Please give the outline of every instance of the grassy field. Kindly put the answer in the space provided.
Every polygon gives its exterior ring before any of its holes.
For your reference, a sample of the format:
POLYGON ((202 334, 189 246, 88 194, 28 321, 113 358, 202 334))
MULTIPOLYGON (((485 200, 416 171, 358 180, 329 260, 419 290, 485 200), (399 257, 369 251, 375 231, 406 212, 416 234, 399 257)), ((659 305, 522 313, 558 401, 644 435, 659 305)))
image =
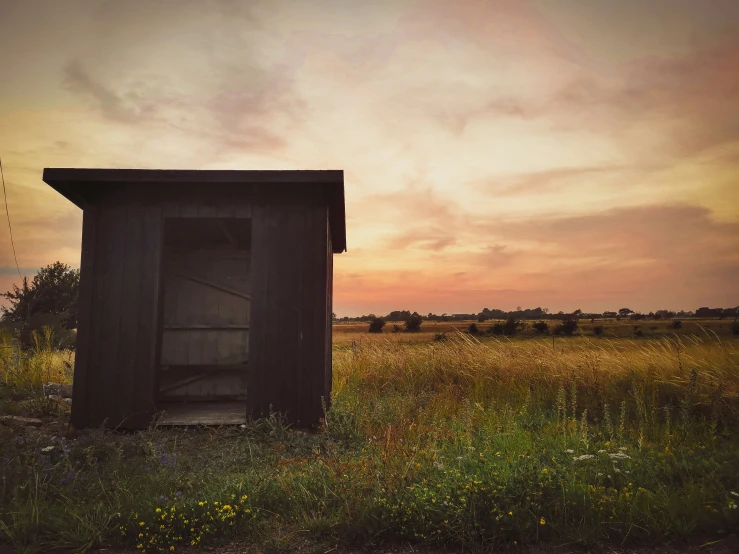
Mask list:
POLYGON ((633 339, 633 322, 612 322, 602 338, 589 337, 586 323, 581 337, 537 337, 526 332, 519 338, 476 337, 424 323, 425 333, 368 335, 365 326, 335 326, 333 402, 321 434, 309 434, 289 429, 278 415, 238 428, 161 430, 127 434, 92 430, 75 439, 64 437, 68 407, 40 399, 40 384, 50 377, 69 379, 70 354, 52 352, 43 340, 26 360, 15 359, 12 348, 3 349, 0 373, 1 412, 43 416, 48 423, 40 427, 0 426, 0 538, 22 552, 105 547, 144 551, 177 551, 236 542, 246 549, 269 552, 311 551, 412 543, 414 550, 450 547, 478 550, 563 545, 622 545, 661 544, 694 536, 709 544, 702 552, 729 543, 739 527, 739 341, 720 329, 732 322, 716 321, 692 329, 686 321, 678 336, 649 322, 635 323, 654 333, 633 339), (442 331, 448 339, 433 340, 442 331))

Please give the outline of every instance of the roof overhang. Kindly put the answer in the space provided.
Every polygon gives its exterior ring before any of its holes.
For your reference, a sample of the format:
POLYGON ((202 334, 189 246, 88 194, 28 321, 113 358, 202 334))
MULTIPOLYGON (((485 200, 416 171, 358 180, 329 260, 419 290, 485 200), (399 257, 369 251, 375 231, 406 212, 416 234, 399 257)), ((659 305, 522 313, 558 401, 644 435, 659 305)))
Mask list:
POLYGON ((343 170, 169 170, 123 169, 44 168, 43 180, 66 198, 82 209, 91 203, 90 190, 112 185, 121 186, 143 184, 154 186, 161 185, 193 184, 208 185, 231 184, 274 185, 319 184, 324 186, 328 194, 328 202, 333 250, 337 253, 346 251, 346 234, 344 188, 343 170))

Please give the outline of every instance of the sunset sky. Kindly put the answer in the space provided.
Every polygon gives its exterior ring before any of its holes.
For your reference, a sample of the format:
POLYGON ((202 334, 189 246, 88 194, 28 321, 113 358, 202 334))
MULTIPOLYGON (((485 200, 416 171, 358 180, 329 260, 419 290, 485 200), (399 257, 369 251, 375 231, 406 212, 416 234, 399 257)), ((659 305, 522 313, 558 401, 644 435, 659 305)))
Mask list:
MULTIPOLYGON (((335 256, 334 310, 339 316, 404 309, 426 313, 478 312, 483 308, 547 307, 552 311, 688 309, 739 306, 739 0, 446 0, 327 1, 133 0, 0 0, 0 147, 19 266, 27 276, 57 260, 79 267, 82 212, 41 181, 43 167, 94 167, 200 169, 344 169, 348 252, 335 256)), ((0 222, 0 290, 18 281, 6 221, 0 222)))

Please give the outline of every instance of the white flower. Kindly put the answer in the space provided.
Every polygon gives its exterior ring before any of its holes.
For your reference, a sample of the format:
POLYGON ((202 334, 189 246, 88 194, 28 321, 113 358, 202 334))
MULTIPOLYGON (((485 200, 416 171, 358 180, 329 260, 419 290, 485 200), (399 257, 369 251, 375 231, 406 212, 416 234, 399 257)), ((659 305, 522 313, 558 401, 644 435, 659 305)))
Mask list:
POLYGON ((606 450, 600 449, 602 450, 598 450, 598 454, 601 454, 606 452, 606 450))
POLYGON ((245 424, 241 424, 243 425, 240 425, 241 430, 242 429, 246 429, 246 425, 245 424))
POLYGON ((55 446, 48 446, 41 449, 41 451, 45 453, 53 451, 55 448, 55 446))
POLYGON ((570 454, 575 452, 573 451, 575 450, 570 449, 567 449, 565 452, 570 454))
POLYGON ((573 457, 573 460, 578 461, 588 460, 594 458, 594 456, 592 455, 587 454, 577 457, 573 457))
POLYGON ((602 476, 603 475, 600 471, 599 473, 598 471, 597 476, 602 476))
POLYGON ((730 508, 733 509, 737 509, 737 504, 734 504, 730 505, 730 508))
POLYGON ((616 468, 614 468, 614 472, 616 473, 620 473, 620 469, 616 468))
POLYGON ((609 456, 613 459, 630 459, 630 456, 627 455, 622 452, 618 452, 614 453, 609 453, 609 456))
POLYGON ((730 491, 730 494, 736 497, 739 497, 739 493, 738 493, 734 491, 730 491))
POLYGON ((620 447, 619 450, 622 451, 622 452, 627 450, 629 448, 625 447, 620 447))

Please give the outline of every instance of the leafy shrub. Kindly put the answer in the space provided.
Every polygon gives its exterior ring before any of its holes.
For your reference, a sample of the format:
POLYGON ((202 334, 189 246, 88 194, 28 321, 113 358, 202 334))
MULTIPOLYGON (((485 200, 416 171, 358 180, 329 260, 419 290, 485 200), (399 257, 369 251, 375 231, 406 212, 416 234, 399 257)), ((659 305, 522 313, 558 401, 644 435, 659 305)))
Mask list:
POLYGON ((519 322, 517 322, 513 316, 510 316, 503 325, 503 333, 508 336, 512 336, 515 335, 519 327, 519 322))
POLYGON ((393 333, 397 333, 403 331, 403 329, 400 325, 396 324, 393 324, 393 333))
POLYGON ((370 321, 369 328, 369 333, 382 333, 382 330, 386 323, 384 319, 380 317, 376 317, 370 321))
POLYGON ((604 331, 604 329, 603 325, 598 325, 593 327, 593 334, 596 336, 602 336, 604 331))
POLYGON ((540 334, 547 333, 548 333, 549 329, 549 326, 547 322, 543 321, 535 322, 532 326, 536 332, 540 334))
POLYGON ((476 324, 477 323, 473 323, 469 325, 468 330, 469 333, 475 335, 473 334, 478 334, 479 330, 476 324))
POLYGON ((572 336, 578 328, 578 323, 576 318, 571 316, 567 316, 563 322, 554 328, 554 334, 561 335, 572 336))
POLYGON ((413 314, 405 322, 405 330, 408 332, 416 332, 420 331, 420 328, 423 320, 421 316, 413 314))
POLYGON ((490 333, 495 335, 499 335, 503 334, 504 330, 504 327, 502 323, 498 322, 495 322, 491 327, 489 331, 490 333))
POLYGON ((671 324, 671 328, 674 329, 680 329, 682 326, 682 321, 680 320, 673 320, 671 324))
POLYGON ((434 341, 441 342, 446 341, 448 337, 447 337, 446 333, 442 332, 440 333, 436 333, 434 336, 434 341))

